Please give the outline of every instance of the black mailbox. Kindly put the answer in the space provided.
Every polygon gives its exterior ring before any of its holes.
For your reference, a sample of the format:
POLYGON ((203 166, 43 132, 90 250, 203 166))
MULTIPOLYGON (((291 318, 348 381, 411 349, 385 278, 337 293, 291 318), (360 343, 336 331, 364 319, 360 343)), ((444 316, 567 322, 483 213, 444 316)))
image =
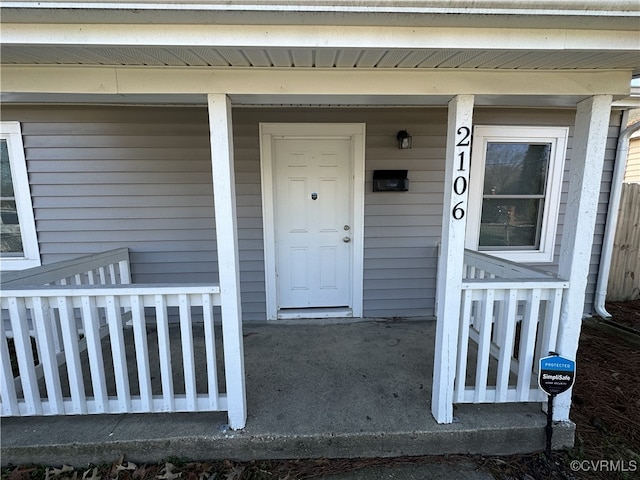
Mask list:
POLYGON ((406 170, 375 170, 373 176, 373 192, 382 191, 409 191, 409 181, 407 177, 408 171, 406 170))

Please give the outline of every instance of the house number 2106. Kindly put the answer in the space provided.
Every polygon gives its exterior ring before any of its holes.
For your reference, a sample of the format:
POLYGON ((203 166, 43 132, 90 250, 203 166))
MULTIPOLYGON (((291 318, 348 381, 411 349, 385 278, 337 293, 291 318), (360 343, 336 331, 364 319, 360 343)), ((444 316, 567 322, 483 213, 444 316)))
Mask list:
MULTIPOLYGON (((458 196, 464 195, 468 189, 467 169, 467 165, 470 152, 470 143, 471 131, 469 127, 462 126, 457 129, 456 142, 457 155, 459 163, 456 171, 460 172, 453 182, 453 193, 458 196)), ((452 212, 452 216, 456 221, 465 217, 465 198, 454 205, 452 212)))

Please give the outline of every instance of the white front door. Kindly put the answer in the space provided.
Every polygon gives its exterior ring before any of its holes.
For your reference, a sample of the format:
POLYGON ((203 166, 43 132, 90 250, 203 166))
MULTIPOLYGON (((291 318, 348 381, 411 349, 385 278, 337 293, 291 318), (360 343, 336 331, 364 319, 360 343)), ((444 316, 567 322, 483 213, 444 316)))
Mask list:
POLYGON ((363 309, 365 126, 355 123, 330 124, 326 123, 261 123, 260 130, 266 300, 266 313, 269 320, 280 318, 362 317, 363 309))
POLYGON ((349 307, 351 302, 352 272, 352 231, 353 215, 351 201, 351 138, 308 138, 282 137, 273 139, 275 226, 275 245, 278 304, 279 309, 319 307, 349 307))

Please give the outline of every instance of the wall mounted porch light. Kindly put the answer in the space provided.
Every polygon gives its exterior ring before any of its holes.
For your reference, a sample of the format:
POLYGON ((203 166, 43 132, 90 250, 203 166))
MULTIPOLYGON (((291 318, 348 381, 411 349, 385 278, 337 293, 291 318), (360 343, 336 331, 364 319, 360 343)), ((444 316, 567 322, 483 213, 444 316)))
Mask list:
POLYGON ((401 149, 411 149, 412 147, 412 137, 406 130, 402 130, 397 133, 398 148, 401 149))

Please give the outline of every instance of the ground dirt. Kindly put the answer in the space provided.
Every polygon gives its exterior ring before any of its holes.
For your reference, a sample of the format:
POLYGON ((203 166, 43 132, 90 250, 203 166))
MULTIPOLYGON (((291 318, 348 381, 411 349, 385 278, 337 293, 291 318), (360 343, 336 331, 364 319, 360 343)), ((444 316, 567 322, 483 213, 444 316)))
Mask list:
POLYGON ((544 480, 548 479, 591 480, 630 480, 640 477, 640 301, 607 304, 607 310, 614 315, 613 322, 626 328, 619 331, 596 320, 584 323, 576 362, 577 378, 574 388, 571 418, 576 424, 576 439, 574 449, 553 452, 550 459, 542 452, 532 454, 500 457, 464 456, 361 459, 306 459, 283 461, 235 462, 230 460, 206 462, 193 462, 177 458, 153 465, 135 465, 122 458, 109 465, 101 465, 78 471, 68 467, 22 466, 2 469, 2 480, 57 479, 88 480, 115 478, 137 480, 155 479, 168 480, 184 479, 193 480, 217 479, 232 480, 253 480, 274 479, 283 480, 329 478, 334 474, 358 471, 368 467, 440 462, 474 461, 482 470, 489 470, 498 480, 544 480))
POLYGON ((576 435, 574 449, 553 453, 550 461, 544 454, 516 456, 484 459, 484 463, 498 479, 550 479, 627 480, 640 478, 640 300, 635 301, 606 304, 607 311, 613 315, 610 323, 624 326, 626 330, 618 330, 596 319, 586 322, 582 331, 576 362, 576 381, 573 391, 573 402, 570 418, 576 425, 576 435))

